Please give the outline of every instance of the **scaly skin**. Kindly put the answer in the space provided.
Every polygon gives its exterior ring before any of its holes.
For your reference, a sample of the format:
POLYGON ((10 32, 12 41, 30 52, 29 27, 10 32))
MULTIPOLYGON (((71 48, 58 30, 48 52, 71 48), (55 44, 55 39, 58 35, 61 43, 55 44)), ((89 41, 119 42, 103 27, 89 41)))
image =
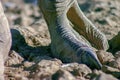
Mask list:
POLYGON ((4 80, 4 75, 3 77, 4 71, 4 63, 8 55, 9 49, 10 51, 11 43, 11 36, 8 22, 5 15, 2 7, 1 2, 0 3, 0 80, 4 80))
POLYGON ((108 42, 104 34, 97 29, 90 21, 90 20, 87 19, 87 18, 83 13, 79 7, 78 3, 77 2, 76 0, 69 10, 67 14, 67 15, 69 19, 74 25, 74 27, 73 27, 77 32, 85 37, 91 44, 91 45, 99 50, 107 50, 109 46, 108 47, 108 42))
POLYGON ((50 30, 51 40, 51 49, 54 56, 61 59, 64 62, 75 62, 82 63, 88 65, 90 68, 95 69, 93 68, 100 69, 101 69, 101 65, 102 66, 97 57, 95 53, 91 48, 89 44, 88 44, 83 40, 82 39, 78 33, 73 29, 71 24, 67 17, 67 13, 68 11, 75 2, 75 0, 39 0, 39 5, 46 21, 48 26, 49 32, 50 30))

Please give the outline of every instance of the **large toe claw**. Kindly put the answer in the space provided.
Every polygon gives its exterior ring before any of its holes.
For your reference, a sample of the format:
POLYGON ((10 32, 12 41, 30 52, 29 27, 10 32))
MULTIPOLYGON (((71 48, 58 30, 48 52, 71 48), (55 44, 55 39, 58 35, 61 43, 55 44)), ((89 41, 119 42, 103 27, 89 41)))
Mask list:
POLYGON ((93 50, 87 47, 84 47, 80 48, 77 54, 79 62, 78 60, 78 62, 85 64, 92 69, 101 69, 102 65, 98 59, 97 56, 93 50))

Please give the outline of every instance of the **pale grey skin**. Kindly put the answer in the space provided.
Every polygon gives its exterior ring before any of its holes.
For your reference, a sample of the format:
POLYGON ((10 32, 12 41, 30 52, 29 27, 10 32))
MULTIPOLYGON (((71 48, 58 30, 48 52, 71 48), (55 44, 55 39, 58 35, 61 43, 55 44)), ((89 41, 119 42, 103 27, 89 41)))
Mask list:
POLYGON ((96 48, 100 50, 107 50, 108 48, 108 43, 106 37, 87 19, 79 7, 77 1, 75 0, 39 0, 39 5, 42 12, 47 23, 51 38, 51 49, 54 57, 60 58, 63 62, 75 62, 82 63, 88 65, 90 68, 95 69, 93 68, 100 69, 101 69, 102 64, 101 64, 96 55, 96 54, 91 47, 91 45, 96 48), (88 40, 87 42, 85 41, 88 40), (90 42, 91 44, 88 43, 90 42), (84 36, 84 40, 83 38, 84 36))
MULTIPOLYGON (((102 65, 101 64, 98 59, 95 53, 92 49, 91 46, 92 45, 94 47, 98 49, 108 50, 108 45, 107 40, 103 34, 87 19, 80 9, 77 3, 77 1, 73 0, 39 0, 40 7, 44 15, 46 22, 47 22, 51 37, 52 42, 51 43, 51 48, 54 56, 61 59, 62 61, 67 62, 76 62, 83 63, 87 65, 92 68, 95 68, 100 69, 102 65), (88 40, 87 42, 82 38, 84 37, 88 40), (89 42, 92 44, 90 45, 89 42), (80 35, 84 36, 82 37, 80 35)), ((0 67, 0 80, 4 80, 3 73, 4 75, 4 63, 8 55, 11 45, 11 36, 8 22, 3 10, 1 3, 0 1, 0 67)))
POLYGON ((11 35, 9 25, 6 17, 3 10, 1 2, 0 3, 0 80, 4 80, 4 63, 8 55, 9 49, 10 51, 11 43, 11 35))

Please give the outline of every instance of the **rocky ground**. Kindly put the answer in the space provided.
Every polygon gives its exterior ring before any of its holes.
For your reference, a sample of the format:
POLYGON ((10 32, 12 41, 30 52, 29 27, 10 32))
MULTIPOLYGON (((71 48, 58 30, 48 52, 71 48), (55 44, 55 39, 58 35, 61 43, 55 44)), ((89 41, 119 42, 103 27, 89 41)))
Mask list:
POLYGON ((48 29, 40 10, 39 9, 35 4, 31 4, 27 1, 33 1, 31 0, 24 0, 25 2, 21 0, 2 0, 3 5, 4 7, 5 13, 9 21, 11 30, 12 38, 12 46, 8 59, 5 63, 5 80, 119 80, 120 78, 120 4, 119 6, 120 2, 119 0, 78 0, 80 6, 83 11, 88 18, 93 22, 95 26, 101 30, 106 36, 109 42, 110 47, 107 52, 103 51, 98 51, 96 52, 98 56, 99 59, 103 65, 102 70, 91 70, 90 68, 83 64, 73 63, 66 64, 64 63, 60 60, 52 57, 50 47, 50 37, 48 29))

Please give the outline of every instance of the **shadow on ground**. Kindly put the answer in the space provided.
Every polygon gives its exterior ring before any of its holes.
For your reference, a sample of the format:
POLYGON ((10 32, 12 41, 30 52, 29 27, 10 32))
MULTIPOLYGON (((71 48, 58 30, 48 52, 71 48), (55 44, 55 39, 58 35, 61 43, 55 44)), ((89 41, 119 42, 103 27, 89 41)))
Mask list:
POLYGON ((109 45, 109 47, 108 52, 110 52, 114 54, 120 50, 120 32, 118 32, 118 34, 112 38, 112 39, 108 41, 109 45))
POLYGON ((12 45, 11 50, 14 50, 15 51, 26 60, 27 60, 31 61, 33 57, 39 56, 43 56, 46 55, 51 56, 50 46, 42 46, 34 47, 30 46, 26 43, 25 39, 18 30, 14 29, 11 29, 12 39, 12 45))

